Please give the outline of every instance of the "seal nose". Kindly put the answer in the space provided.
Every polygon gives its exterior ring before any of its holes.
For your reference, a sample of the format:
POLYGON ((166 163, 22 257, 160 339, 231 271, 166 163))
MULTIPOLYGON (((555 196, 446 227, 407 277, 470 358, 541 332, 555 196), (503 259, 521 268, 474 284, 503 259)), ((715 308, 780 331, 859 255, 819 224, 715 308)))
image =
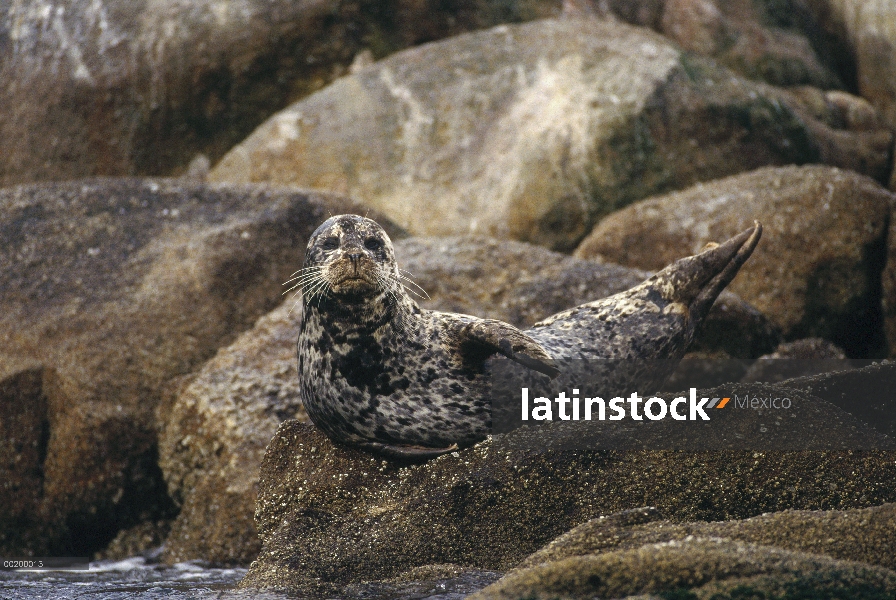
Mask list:
POLYGON ((358 269, 358 264, 360 259, 362 255, 359 253, 352 253, 348 255, 348 257, 352 264, 354 272, 357 273, 358 269))

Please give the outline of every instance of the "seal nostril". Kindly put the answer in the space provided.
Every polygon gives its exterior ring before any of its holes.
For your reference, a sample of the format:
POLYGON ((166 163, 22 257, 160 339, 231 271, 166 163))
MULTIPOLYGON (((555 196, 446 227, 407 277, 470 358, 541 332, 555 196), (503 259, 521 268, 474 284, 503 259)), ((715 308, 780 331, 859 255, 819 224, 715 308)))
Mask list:
POLYGON ((358 272, 358 268, 361 255, 360 253, 352 253, 347 256, 351 262, 353 270, 356 274, 358 272))

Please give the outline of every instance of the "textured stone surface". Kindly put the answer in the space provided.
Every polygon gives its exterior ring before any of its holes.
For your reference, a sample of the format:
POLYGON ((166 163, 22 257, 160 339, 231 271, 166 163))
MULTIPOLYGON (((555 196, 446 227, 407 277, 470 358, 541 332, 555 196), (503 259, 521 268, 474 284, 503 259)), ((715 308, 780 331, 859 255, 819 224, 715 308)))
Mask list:
POLYGON ((843 68, 843 57, 838 55, 838 40, 824 30, 824 26, 802 0, 642 0, 634 2, 626 0, 611 0, 607 2, 580 2, 596 13, 613 15, 630 23, 649 27, 668 37, 687 50, 709 56, 742 75, 780 86, 809 85, 821 88, 841 87, 838 71, 843 68))
POLYGON ((896 4, 888 0, 807 0, 810 5, 826 27, 847 40, 855 62, 855 77, 859 92, 881 111, 891 126, 896 127, 896 4))
MULTIPOLYGON (((164 558, 170 562, 199 558, 224 563, 250 563, 260 547, 252 518, 255 504, 258 469, 265 447, 282 420, 295 417, 306 420, 299 398, 295 351, 301 307, 293 296, 205 364, 200 371, 181 386, 158 410, 161 431, 159 445, 160 463, 171 495, 181 508, 166 544, 164 558)), ((441 239, 408 238, 395 243, 399 264, 412 272, 421 286, 431 292, 429 300, 420 300, 425 307, 511 321, 524 327, 549 314, 576 304, 617 293, 638 284, 648 275, 641 271, 575 259, 524 243, 469 237, 441 239)), ((709 314, 707 330, 737 341, 723 346, 735 353, 746 344, 771 349, 776 338, 767 321, 734 295, 726 294, 709 314)))
MULTIPOLYGON (((790 441, 802 450, 790 452, 718 450, 694 453, 584 449, 573 445, 583 432, 576 427, 523 429, 483 442, 468 450, 444 456, 420 466, 401 467, 355 450, 335 446, 312 426, 294 421, 283 422, 268 448, 262 465, 256 521, 264 547, 241 585, 245 587, 288 587, 300 591, 312 588, 338 594, 339 586, 353 581, 391 578, 415 566, 443 563, 497 570, 508 569, 566 529, 592 518, 647 503, 655 506, 672 521, 737 519, 789 508, 820 510, 871 506, 896 499, 896 455, 892 449, 869 452, 806 451, 820 444, 880 439, 878 434, 824 402, 787 389, 788 396, 808 402, 790 441)), ((781 394, 781 390, 757 384, 742 387, 740 391, 758 395, 781 394)), ((626 442, 626 436, 639 436, 633 428, 622 434, 608 427, 602 435, 617 436, 607 443, 626 442)), ((703 441, 718 447, 709 428, 703 441)), ((672 428, 664 428, 657 439, 666 439, 672 428)))
POLYGON ((647 269, 657 268, 671 257, 694 250, 758 219, 764 226, 763 241, 741 274, 730 288, 778 324, 788 339, 816 336, 831 340, 852 356, 878 356, 886 354, 880 299, 880 277, 886 258, 886 228, 893 195, 868 178, 850 172, 818 166, 761 169, 637 203, 604 219, 574 253, 580 257, 601 256, 616 263, 647 269))
POLYGON ((379 0, 294 2, 290 0, 29 0, 5 3, 0 11, 0 139, 18 141, 5 146, 0 159, 0 185, 98 175, 167 174, 183 171, 198 151, 216 160, 272 113, 345 73, 359 52, 381 57, 400 48, 482 27, 551 15, 560 10, 560 0, 483 1, 467 6, 412 0, 379 0))
POLYGON ((170 562, 200 558, 218 563, 249 564, 260 548, 253 520, 259 466, 266 446, 282 420, 296 417, 308 421, 299 396, 295 349, 300 306, 293 310, 293 301, 288 302, 261 318, 251 330, 243 334, 231 345, 221 350, 177 394, 175 399, 160 406, 160 463, 171 495, 181 508, 166 544, 164 559, 170 562))
POLYGON ((697 599, 707 593, 740 587, 740 597, 744 596, 748 585, 760 590, 783 580, 790 595, 801 589, 813 597, 835 592, 857 598, 873 597, 892 586, 896 562, 890 549, 896 542, 896 504, 885 504, 871 508, 837 511, 789 511, 770 513, 744 520, 676 523, 664 519, 655 508, 634 509, 594 519, 567 532, 528 557, 501 580, 473 597, 478 598, 516 597, 521 590, 535 597, 550 595, 550 587, 557 591, 558 577, 566 575, 565 597, 584 597, 599 592, 620 597, 644 591, 656 592, 689 589, 697 599), (593 589, 612 578, 598 576, 603 566, 621 563, 630 579, 612 592, 593 589), (665 549, 672 547, 689 565, 670 564, 661 559, 665 549), (703 562, 705 566, 696 578, 681 577, 692 566, 703 562), (842 579, 832 577, 835 572, 853 579, 854 588, 850 590, 842 579), (649 574, 652 569, 658 569, 649 584, 638 574, 649 574), (762 578, 748 572, 758 567, 767 572, 762 578), (601 584, 589 583, 591 575, 600 578, 601 584))
POLYGON ((664 519, 656 509, 635 509, 591 520, 562 535, 521 562, 514 571, 570 557, 597 554, 607 551, 636 548, 640 546, 684 539, 689 536, 724 538, 750 543, 862 562, 896 570, 896 556, 886 550, 896 543, 896 504, 890 503, 863 509, 816 511, 802 511, 794 510, 770 513, 743 520, 675 523, 664 519))
POLYGON ((142 520, 169 518, 173 509, 158 468, 154 411, 163 389, 173 377, 189 373, 280 301, 281 284, 294 269, 309 234, 330 211, 361 210, 343 197, 260 186, 211 186, 174 180, 94 180, 69 183, 25 186, 0 190, 0 339, 3 345, 0 366, 5 393, 3 426, 17 429, 0 451, 16 460, 0 462, 5 491, 24 503, 0 504, 0 519, 15 524, 3 529, 3 552, 97 551, 121 529, 142 520), (30 538, 31 517, 38 520, 53 535, 30 538), (13 479, 22 485, 17 491, 7 491, 13 479))
POLYGON ((514 598, 637 598, 747 598, 790 597, 805 598, 847 597, 862 600, 885 598, 896 591, 896 571, 866 564, 715 537, 694 536, 662 543, 646 544, 639 547, 559 560, 511 574, 472 596, 474 600, 514 598))
POLYGON ((171 528, 171 520, 165 520, 153 521, 149 520, 138 523, 130 528, 119 531, 115 538, 100 552, 94 555, 97 560, 122 560, 140 555, 157 558, 159 551, 163 546, 171 528))
POLYGON ((557 249, 571 249, 601 215, 649 195, 769 164, 827 162, 859 169, 880 178, 888 176, 891 133, 879 127, 854 131, 837 119, 837 107, 739 77, 710 61, 683 53, 664 38, 644 29, 596 19, 562 19, 499 27, 404 51, 339 80, 272 117, 222 159, 209 174, 212 181, 265 181, 344 191, 372 205, 416 235, 480 233, 529 241, 557 249))

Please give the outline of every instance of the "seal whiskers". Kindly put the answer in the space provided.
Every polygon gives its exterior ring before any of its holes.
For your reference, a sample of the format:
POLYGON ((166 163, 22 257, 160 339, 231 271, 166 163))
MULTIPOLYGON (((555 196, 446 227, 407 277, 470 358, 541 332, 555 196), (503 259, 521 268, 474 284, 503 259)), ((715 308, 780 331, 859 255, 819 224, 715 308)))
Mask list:
POLYGON ((681 358, 713 302, 751 254, 761 235, 760 224, 722 244, 674 263, 631 290, 554 315, 524 332, 504 322, 461 314, 424 310, 415 303, 405 281, 425 292, 397 267, 391 241, 377 222, 355 215, 339 215, 326 220, 310 237, 303 267, 287 282, 301 288, 302 313, 297 348, 301 396, 310 419, 334 441, 353 445, 394 458, 426 459, 472 445, 491 431, 490 368, 497 355, 517 362, 533 374, 555 377, 567 361, 585 358, 681 358))

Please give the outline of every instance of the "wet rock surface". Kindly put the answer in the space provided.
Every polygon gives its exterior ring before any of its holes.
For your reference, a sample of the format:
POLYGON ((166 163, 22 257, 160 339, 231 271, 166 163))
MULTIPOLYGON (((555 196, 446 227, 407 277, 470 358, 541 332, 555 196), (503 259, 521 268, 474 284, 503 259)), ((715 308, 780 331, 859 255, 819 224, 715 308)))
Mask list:
POLYGON ((855 132, 836 118, 836 107, 742 78, 706 59, 688 54, 648 30, 601 19, 561 19, 499 27, 404 51, 344 78, 277 114, 231 151, 209 173, 212 181, 265 181, 339 190, 365 200, 415 235, 475 233, 529 241, 557 249, 572 249, 599 217, 646 196, 770 164, 823 162, 856 168, 883 179, 888 174, 892 135, 881 126, 855 132))
MULTIPOLYGON (((669 440, 668 430, 604 429, 588 433, 593 437, 584 444, 580 426, 525 428, 487 440, 466 451, 441 457, 422 466, 400 466, 352 449, 335 446, 312 426, 289 420, 280 427, 263 460, 256 517, 263 548, 241 585, 245 587, 285 587, 297 590, 344 585, 352 579, 387 579, 417 565, 446 562, 497 570, 508 569, 574 523, 625 509, 640 500, 656 507, 671 521, 740 519, 789 508, 825 510, 873 506, 896 498, 893 442, 820 399, 785 388, 756 384, 738 390, 751 395, 785 394, 804 403, 799 426, 790 431, 792 447, 811 448, 821 444, 860 444, 864 441, 882 449, 876 451, 812 450, 781 451, 721 450, 682 453, 671 450, 633 450, 640 444, 669 440), (603 437, 615 450, 599 450, 593 442, 603 437)), ((702 440, 712 446, 714 435, 730 435, 704 428, 702 440)), ((754 425, 770 416, 756 413, 754 425)))
POLYGON ((817 166, 762 169, 639 202, 603 219, 576 251, 576 257, 594 257, 646 269, 655 268, 686 248, 690 252, 725 236, 727 232, 760 220, 764 227, 762 244, 730 288, 780 326, 786 339, 815 336, 833 341, 851 356, 880 356, 886 353, 880 297, 881 273, 887 260, 886 239, 892 194, 876 183, 852 172, 817 166))
POLYGON ((74 549, 86 553, 100 549, 119 529, 143 520, 171 518, 176 510, 166 492, 158 462, 154 411, 163 390, 173 378, 189 373, 280 301, 281 284, 295 268, 297 250, 328 212, 352 210, 356 205, 337 195, 272 189, 262 186, 211 186, 174 180, 128 180, 124 179, 24 186, 0 191, 0 298, 0 330, 4 426, 9 437, 2 447, 3 489, 12 502, 2 504, 3 552, 36 553, 74 549))

